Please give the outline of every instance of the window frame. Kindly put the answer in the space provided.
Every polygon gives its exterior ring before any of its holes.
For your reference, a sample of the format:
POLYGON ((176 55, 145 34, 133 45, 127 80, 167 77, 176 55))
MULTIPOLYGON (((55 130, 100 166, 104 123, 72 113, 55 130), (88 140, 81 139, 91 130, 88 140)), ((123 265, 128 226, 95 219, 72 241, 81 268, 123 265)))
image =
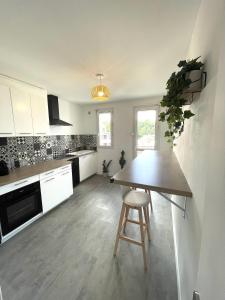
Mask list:
POLYGON ((143 105, 141 106, 135 106, 133 111, 134 119, 133 117, 134 122, 133 126, 134 130, 133 137, 133 157, 135 158, 137 155, 137 149, 138 151, 137 144, 137 112, 139 111, 152 110, 156 111, 156 115, 155 130, 155 147, 151 149, 145 149, 148 150, 158 150, 159 148, 160 139, 159 134, 159 119, 158 121, 159 113, 159 105, 143 105))
POLYGON ((113 147, 114 138, 113 135, 113 109, 111 108, 107 108, 109 109, 101 109, 97 110, 97 144, 98 148, 105 149, 112 149, 113 147), (100 145, 100 140, 99 135, 100 137, 99 124, 99 115, 102 113, 111 113, 111 145, 109 146, 104 146, 100 145))

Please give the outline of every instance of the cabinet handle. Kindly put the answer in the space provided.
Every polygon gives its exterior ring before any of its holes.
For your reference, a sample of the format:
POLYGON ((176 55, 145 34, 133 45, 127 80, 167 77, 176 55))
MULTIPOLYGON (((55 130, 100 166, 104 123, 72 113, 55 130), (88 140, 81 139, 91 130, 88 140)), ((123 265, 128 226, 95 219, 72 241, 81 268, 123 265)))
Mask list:
POLYGON ((23 134, 26 135, 31 134, 33 133, 21 132, 18 134, 23 134))
POLYGON ((55 179, 56 178, 51 178, 47 180, 44 182, 46 183, 55 179))
POLYGON ((12 134, 14 133, 8 132, 0 132, 0 134, 12 134))
POLYGON ((38 132, 35 134, 46 134, 46 132, 38 132))
POLYGON ((17 186, 25 183, 29 181, 27 180, 14 184, 14 186, 17 186))
POLYGON ((63 176, 70 173, 71 172, 67 172, 62 174, 60 175, 63 176))
POLYGON ((50 171, 50 172, 44 174, 47 175, 54 173, 54 171, 50 171))
POLYGON ((65 169, 69 167, 68 165, 63 167, 60 169, 65 169))

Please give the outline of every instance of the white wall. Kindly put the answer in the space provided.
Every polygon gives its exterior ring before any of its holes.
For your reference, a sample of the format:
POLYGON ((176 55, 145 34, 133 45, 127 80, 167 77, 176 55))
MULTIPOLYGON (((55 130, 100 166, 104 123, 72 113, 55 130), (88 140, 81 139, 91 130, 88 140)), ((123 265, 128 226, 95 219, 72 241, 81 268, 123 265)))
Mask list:
POLYGON ((225 103, 224 99, 225 93, 225 73, 225 29, 224 27, 222 39, 223 45, 221 49, 221 53, 219 63, 219 68, 217 78, 217 86, 215 98, 214 112, 211 133, 212 137, 210 145, 209 164, 208 169, 206 189, 206 200, 203 223, 204 221, 204 229, 202 235, 199 265, 197 286, 202 295, 202 299, 216 299, 220 300, 225 299, 225 224, 225 103))
POLYGON ((69 123, 73 125, 74 126, 50 126, 50 135, 62 135, 79 134, 82 132, 83 128, 83 117, 82 119, 83 114, 83 110, 81 106, 79 105, 65 100, 59 99, 59 109, 60 119, 69 123))
MULTIPOLYGON (((88 105, 83 107, 84 119, 84 127, 82 133, 89 134, 97 134, 97 122, 96 113, 98 109, 109 108, 113 108, 113 145, 112 149, 106 149, 98 148, 98 172, 102 174, 102 162, 105 158, 107 161, 111 159, 113 160, 110 170, 111 175, 117 172, 120 168, 119 161, 121 149, 125 151, 125 158, 127 162, 131 161, 133 158, 133 143, 134 121, 134 108, 138 106, 153 106, 158 104, 161 99, 160 97, 152 97, 154 98, 145 99, 121 101, 109 103, 88 105)), ((164 124, 159 127, 159 149, 166 150, 171 150, 163 137, 164 133, 164 124)))
MULTIPOLYGON (((225 49, 220 50, 225 37, 224 22, 225 0, 216 1, 206 0, 201 4, 195 26, 189 51, 188 57, 192 58, 202 55, 201 60, 205 61, 205 67, 208 76, 207 85, 197 100, 190 107, 196 115, 186 123, 184 134, 178 141, 178 145, 174 150, 194 195, 192 199, 188 199, 187 216, 184 220, 181 213, 174 207, 172 208, 173 216, 175 246, 177 257, 179 300, 190 300, 194 289, 199 290, 202 300, 208 300, 215 299, 220 300, 225 299, 225 291, 224 287, 225 277, 225 236, 224 232, 225 224, 225 189, 224 185, 225 181, 224 171, 225 167, 225 110, 224 106, 225 58, 225 49)), ((178 202, 183 200, 174 197, 178 202)))

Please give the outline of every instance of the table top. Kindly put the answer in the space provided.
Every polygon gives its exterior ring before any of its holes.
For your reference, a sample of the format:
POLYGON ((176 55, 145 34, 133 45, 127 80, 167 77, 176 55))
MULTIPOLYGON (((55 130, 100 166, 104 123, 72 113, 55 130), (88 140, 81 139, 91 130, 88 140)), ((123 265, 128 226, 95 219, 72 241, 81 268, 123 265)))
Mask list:
POLYGON ((146 150, 123 169, 121 170, 111 178, 111 181, 117 184, 129 186, 138 188, 149 189, 153 191, 165 193, 170 194, 192 197, 192 193, 184 175, 182 171, 175 155, 172 151, 170 152, 164 152, 153 150, 146 150))

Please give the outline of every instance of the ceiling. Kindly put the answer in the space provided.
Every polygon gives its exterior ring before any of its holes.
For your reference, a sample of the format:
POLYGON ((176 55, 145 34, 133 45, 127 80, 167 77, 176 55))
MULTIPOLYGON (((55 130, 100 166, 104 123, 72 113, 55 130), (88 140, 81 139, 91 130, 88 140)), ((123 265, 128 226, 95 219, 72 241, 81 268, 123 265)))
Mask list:
POLYGON ((97 82, 95 74, 101 72, 105 75, 103 82, 111 89, 111 101, 126 99, 142 98, 161 94, 165 92, 165 84, 170 74, 176 67, 177 62, 186 56, 200 0, 63 0, 40 0, 36 1, 24 0, 14 0, 10 1, 0 0, 0 73, 4 74, 47 88, 48 92, 53 93, 65 99, 79 103, 91 103, 90 90, 97 82))

